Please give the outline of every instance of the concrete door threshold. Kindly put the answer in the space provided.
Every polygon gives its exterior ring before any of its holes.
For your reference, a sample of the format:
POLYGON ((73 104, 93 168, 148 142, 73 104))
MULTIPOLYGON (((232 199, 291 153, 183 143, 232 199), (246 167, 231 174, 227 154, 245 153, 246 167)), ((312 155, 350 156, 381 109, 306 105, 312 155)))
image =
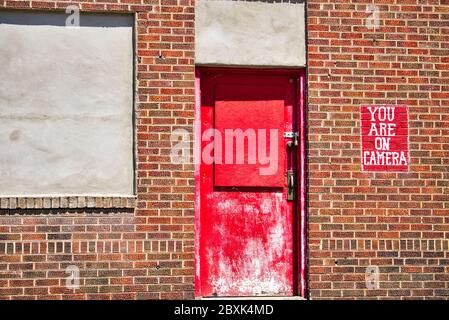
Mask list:
POLYGON ((199 297, 195 299, 200 300, 306 300, 306 299, 300 296, 284 296, 286 297, 278 296, 255 296, 257 297, 251 296, 253 297, 199 297))

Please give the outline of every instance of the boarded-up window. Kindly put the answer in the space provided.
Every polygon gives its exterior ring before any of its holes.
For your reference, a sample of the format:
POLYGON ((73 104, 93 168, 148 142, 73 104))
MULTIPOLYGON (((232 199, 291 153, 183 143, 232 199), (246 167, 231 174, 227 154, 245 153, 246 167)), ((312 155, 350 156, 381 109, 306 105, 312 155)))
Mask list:
POLYGON ((134 193, 133 131, 133 15, 80 14, 80 27, 65 26, 68 15, 59 13, 0 11, 0 196, 41 195, 130 195, 134 193))

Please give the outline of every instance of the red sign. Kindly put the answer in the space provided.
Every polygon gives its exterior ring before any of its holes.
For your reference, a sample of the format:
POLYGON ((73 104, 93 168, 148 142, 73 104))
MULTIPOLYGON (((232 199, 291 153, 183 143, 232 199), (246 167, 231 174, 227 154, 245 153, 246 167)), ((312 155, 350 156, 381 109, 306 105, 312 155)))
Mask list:
POLYGON ((406 106, 386 105, 373 105, 371 106, 361 106, 361 126, 362 144, 362 160, 363 170, 368 171, 407 171, 409 162, 408 147, 408 115, 406 106))

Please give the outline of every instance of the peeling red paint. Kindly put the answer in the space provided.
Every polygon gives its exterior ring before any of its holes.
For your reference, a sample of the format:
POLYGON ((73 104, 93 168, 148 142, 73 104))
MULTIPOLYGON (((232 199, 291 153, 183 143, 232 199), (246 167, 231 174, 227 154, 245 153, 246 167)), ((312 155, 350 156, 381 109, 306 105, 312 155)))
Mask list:
MULTIPOLYGON (((293 139, 282 137, 280 152, 284 153, 280 157, 283 178, 279 187, 266 187, 267 184, 257 187, 257 178, 254 186, 232 186, 233 182, 237 182, 238 178, 232 176, 232 171, 227 172, 230 179, 225 187, 214 185, 214 165, 201 163, 197 168, 196 183, 196 296, 203 296, 289 296, 304 292, 298 285, 297 280, 302 279, 298 270, 304 266, 295 264, 304 256, 298 252, 300 247, 295 232, 303 227, 297 228, 300 215, 295 201, 287 201, 286 192, 287 188, 286 169, 298 171, 296 176, 300 177, 297 155, 299 148, 286 149, 286 142, 293 139)), ((255 72, 251 74, 217 70, 207 73, 206 68, 201 75, 201 95, 196 98, 201 98, 201 103, 197 102, 197 119, 202 119, 196 123, 201 126, 201 131, 196 128, 196 137, 201 139, 201 132, 214 127, 215 85, 230 83, 234 85, 253 86, 253 96, 255 87, 263 87, 265 91, 271 86, 276 87, 279 92, 284 92, 275 103, 281 101, 284 106, 284 114, 285 120, 279 129, 283 132, 297 131, 298 109, 296 90, 300 87, 298 73, 255 72), (284 87, 284 91, 279 91, 279 87, 284 87)), ((264 119, 264 114, 258 114, 255 118, 270 127, 270 119, 264 119)))

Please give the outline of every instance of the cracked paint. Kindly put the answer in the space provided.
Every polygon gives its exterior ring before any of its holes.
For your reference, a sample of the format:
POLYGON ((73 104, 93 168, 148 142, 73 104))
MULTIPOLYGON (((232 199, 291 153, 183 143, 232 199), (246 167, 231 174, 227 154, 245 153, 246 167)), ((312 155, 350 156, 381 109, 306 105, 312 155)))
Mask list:
POLYGON ((253 193, 233 194, 233 200, 226 199, 230 194, 215 193, 215 197, 210 197, 211 202, 215 200, 216 204, 211 206, 218 214, 219 219, 213 225, 215 236, 219 239, 214 246, 209 247, 206 256, 210 267, 209 275, 213 293, 218 296, 237 295, 257 296, 262 295, 280 295, 287 294, 292 291, 290 279, 288 275, 291 271, 291 262, 285 260, 285 255, 290 256, 292 249, 287 242, 291 229, 287 225, 284 217, 286 210, 287 203, 282 193, 266 193, 262 195, 253 193), (242 216, 242 220, 238 227, 240 231, 233 234, 229 232, 231 223, 227 217, 238 214, 242 216), (254 232, 254 226, 258 226, 259 232, 254 232))
MULTIPOLYGON (((294 201, 287 201, 286 169, 290 170, 294 164, 294 157, 287 153, 283 145, 279 150, 278 164, 279 171, 271 177, 261 176, 257 166, 233 167, 219 167, 220 172, 217 176, 217 165, 201 163, 200 177, 201 205, 199 219, 200 228, 198 256, 201 262, 200 267, 198 295, 205 296, 290 296, 295 294, 293 238, 294 201)), ((221 112, 218 123, 226 129, 235 126, 270 129, 274 126, 281 132, 293 131, 292 117, 295 85, 288 77, 248 77, 243 80, 221 74, 211 75, 202 92, 201 119, 202 131, 213 129, 217 124, 214 117, 218 100, 225 107, 232 106, 235 112, 221 112), (262 106, 271 112, 254 112, 254 110, 261 110, 262 106), (253 110, 246 117, 243 110, 253 110), (233 88, 222 89, 228 86, 233 88)), ((206 146, 208 142, 202 142, 202 148, 206 146)))

